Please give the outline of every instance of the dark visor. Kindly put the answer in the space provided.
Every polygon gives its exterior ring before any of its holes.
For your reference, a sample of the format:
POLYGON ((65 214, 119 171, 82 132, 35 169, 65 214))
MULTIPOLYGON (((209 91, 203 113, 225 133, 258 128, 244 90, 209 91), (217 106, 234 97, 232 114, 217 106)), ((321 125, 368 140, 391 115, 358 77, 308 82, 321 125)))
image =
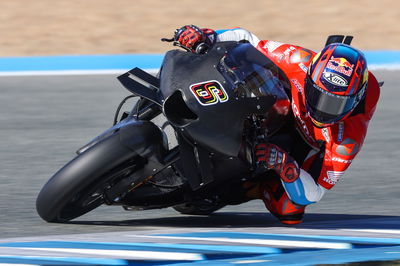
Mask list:
POLYGON ((305 89, 305 93, 307 104, 311 117, 317 121, 321 123, 333 123, 340 120, 344 116, 348 113, 352 111, 359 101, 359 97, 361 91, 357 94, 346 96, 342 96, 331 93, 321 88, 313 82, 313 81, 307 74, 305 89))

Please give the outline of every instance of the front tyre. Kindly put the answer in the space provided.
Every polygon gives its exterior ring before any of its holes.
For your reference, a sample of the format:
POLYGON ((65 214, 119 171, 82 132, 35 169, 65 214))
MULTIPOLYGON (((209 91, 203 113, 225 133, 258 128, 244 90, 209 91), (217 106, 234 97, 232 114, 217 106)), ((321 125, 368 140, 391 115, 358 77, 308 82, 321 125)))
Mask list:
POLYGON ((44 185, 37 198, 36 205, 37 211, 41 218, 48 222, 65 222, 80 216, 96 208, 105 202, 104 195, 104 191, 113 183, 131 174, 145 164, 144 159, 140 157, 130 149, 120 143, 119 134, 115 134, 100 142, 76 157, 61 169, 44 185))

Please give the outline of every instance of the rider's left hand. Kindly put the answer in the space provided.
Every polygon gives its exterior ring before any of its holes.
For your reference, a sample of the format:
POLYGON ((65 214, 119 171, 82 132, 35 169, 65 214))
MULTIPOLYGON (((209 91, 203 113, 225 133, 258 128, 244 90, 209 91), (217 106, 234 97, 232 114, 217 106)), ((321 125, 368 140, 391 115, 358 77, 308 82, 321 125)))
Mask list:
POLYGON ((296 161, 286 152, 275 144, 267 143, 263 143, 256 145, 256 153, 257 161, 264 164, 267 168, 273 170, 280 176, 283 181, 288 183, 293 182, 298 178, 300 173, 300 169, 296 161))
POLYGON ((192 25, 186 25, 175 31, 174 39, 178 42, 183 46, 189 49, 190 51, 195 52, 197 46, 205 41, 205 36, 202 30, 196 26, 192 25))

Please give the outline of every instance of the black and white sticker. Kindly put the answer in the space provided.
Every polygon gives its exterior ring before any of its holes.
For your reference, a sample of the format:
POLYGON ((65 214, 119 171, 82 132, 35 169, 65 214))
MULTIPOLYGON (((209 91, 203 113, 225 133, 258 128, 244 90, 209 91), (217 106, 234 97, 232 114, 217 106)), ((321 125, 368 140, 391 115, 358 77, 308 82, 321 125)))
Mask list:
POLYGON ((339 75, 329 72, 324 72, 323 75, 324 79, 328 81, 330 83, 337 86, 346 87, 348 84, 347 80, 339 75))

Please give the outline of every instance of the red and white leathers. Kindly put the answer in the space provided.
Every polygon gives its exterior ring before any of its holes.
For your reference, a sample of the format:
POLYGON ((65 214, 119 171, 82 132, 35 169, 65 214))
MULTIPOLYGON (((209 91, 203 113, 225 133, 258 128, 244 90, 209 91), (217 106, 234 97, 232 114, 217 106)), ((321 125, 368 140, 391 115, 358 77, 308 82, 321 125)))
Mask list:
POLYGON ((291 93, 291 106, 297 130, 303 139, 311 148, 309 153, 302 162, 298 162, 300 167, 300 176, 295 182, 287 183, 279 179, 267 181, 263 188, 262 197, 268 209, 285 223, 296 223, 301 220, 305 206, 319 201, 327 190, 331 189, 339 180, 360 150, 366 136, 368 124, 372 117, 379 98, 380 90, 379 85, 373 74, 369 71, 367 91, 364 101, 360 102, 352 114, 343 120, 328 127, 320 128, 315 126, 307 113, 304 91, 305 80, 308 68, 316 53, 307 49, 297 46, 273 41, 261 40, 245 29, 237 28, 233 30, 217 31, 217 41, 237 41, 246 40, 254 46, 268 58, 283 72, 285 84, 291 93), (316 161, 320 162, 317 173, 311 173, 311 168, 316 161), (276 196, 280 185, 276 183, 281 181, 284 190, 276 196))

